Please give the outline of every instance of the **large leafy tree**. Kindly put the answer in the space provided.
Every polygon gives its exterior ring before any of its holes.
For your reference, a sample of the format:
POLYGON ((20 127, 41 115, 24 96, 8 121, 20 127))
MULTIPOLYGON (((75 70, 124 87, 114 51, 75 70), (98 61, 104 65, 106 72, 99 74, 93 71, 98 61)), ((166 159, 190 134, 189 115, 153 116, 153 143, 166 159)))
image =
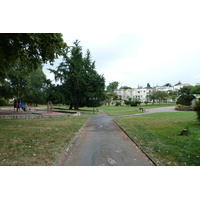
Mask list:
POLYGON ((160 103, 167 99, 168 94, 166 93, 168 92, 162 91, 156 91, 157 95, 157 99, 159 100, 159 104, 160 103))
POLYGON ((87 81, 85 83, 85 89, 84 87, 85 93, 85 98, 80 99, 83 100, 80 102, 84 104, 82 105, 93 106, 98 106, 100 105, 100 101, 103 101, 105 98, 105 90, 104 92, 105 86, 105 80, 103 76, 98 74, 96 70, 95 69, 95 63, 96 62, 92 61, 91 54, 89 50, 87 50, 87 52, 84 58, 83 59, 83 75, 87 81))
POLYGON ((153 91, 152 93, 148 95, 149 100, 151 100, 154 105, 155 101, 156 100, 160 102, 158 103, 160 103, 167 99, 168 94, 166 93, 168 92, 162 91, 153 91))
POLYGON ((193 94, 200 94, 200 85, 195 85, 197 86, 192 87, 190 91, 192 95, 193 94))
POLYGON ((23 101, 29 103, 34 103, 37 107, 37 104, 41 104, 46 103, 47 99, 47 83, 46 76, 42 70, 42 65, 35 70, 27 74, 28 79, 25 86, 25 90, 24 94, 23 101))
POLYGON ((92 61, 89 49, 83 58, 82 48, 79 44, 79 40, 76 40, 73 47, 63 55, 63 62, 58 66, 57 70, 51 70, 55 75, 56 80, 60 80, 62 84, 63 91, 65 91, 64 95, 66 100, 70 103, 70 110, 73 106, 77 110, 79 106, 83 106, 89 104, 89 98, 95 98, 95 100, 101 101, 103 97, 105 82, 104 77, 98 74, 95 69, 95 62, 92 61))
POLYGON ((29 69, 35 69, 39 64, 48 62, 49 61, 51 65, 57 57, 62 54, 64 49, 68 45, 63 41, 62 34, 58 33, 1 33, 0 36, 0 81, 7 77, 8 73, 7 73, 13 66, 19 58, 22 62, 27 65, 29 69))
POLYGON ((147 88, 150 88, 151 87, 149 83, 147 83, 147 88))
POLYGON ((169 92, 168 90, 168 98, 167 96, 168 100, 173 100, 174 102, 177 97, 177 92, 175 91, 170 90, 169 92))
POLYGON ((7 79, 3 81, 4 85, 4 91, 9 89, 9 93, 3 93, 4 98, 7 95, 14 97, 18 100, 21 100, 25 102, 34 103, 44 103, 46 100, 46 77, 42 70, 42 65, 38 64, 37 69, 34 69, 30 70, 27 65, 26 65, 19 59, 18 59, 15 64, 9 72, 7 76, 9 77, 7 79))
POLYGON ((3 98, 8 99, 13 97, 12 87, 11 89, 9 82, 5 80, 1 82, 0 85, 0 99, 3 98))
POLYGON ((10 69, 7 75, 7 79, 6 79, 10 86, 13 96, 19 100, 20 100, 24 97, 26 89, 26 87, 28 83, 30 71, 28 67, 24 63, 23 64, 19 58, 15 63, 11 70, 10 69))
POLYGON ((166 83, 164 86, 172 87, 171 83, 166 83))
POLYGON ((179 95, 189 95, 191 93, 191 89, 194 87, 191 86, 185 86, 181 88, 180 89, 178 92, 179 95))
POLYGON ((195 96, 191 94, 191 91, 192 87, 190 86, 185 86, 181 88, 178 92, 179 96, 180 95, 177 100, 176 104, 180 104, 190 106, 192 101, 195 97, 195 96))
POLYGON ((152 101, 153 104, 156 102, 154 101, 158 99, 156 91, 154 91, 148 95, 148 99, 151 101, 152 101))
POLYGON ((176 86, 181 84, 181 81, 180 81, 176 84, 174 85, 176 86))
POLYGON ((123 90, 130 89, 132 88, 128 86, 121 86, 120 89, 125 89, 123 90))
POLYGON ((52 84, 51 80, 48 79, 46 82, 46 84, 47 88, 45 92, 46 92, 45 94, 47 95, 46 98, 47 101, 52 101, 53 104, 64 104, 69 102, 66 102, 65 97, 65 89, 62 85, 56 84, 58 85, 52 84))
POLYGON ((107 87, 107 91, 111 91, 114 92, 114 90, 118 88, 119 84, 119 82, 115 81, 110 83, 109 84, 107 87))
POLYGON ((107 89, 106 92, 106 104, 107 102, 109 106, 111 102, 114 98, 115 100, 119 97, 114 93, 114 90, 118 88, 119 84, 119 82, 115 81, 110 83, 109 84, 106 89, 107 89))

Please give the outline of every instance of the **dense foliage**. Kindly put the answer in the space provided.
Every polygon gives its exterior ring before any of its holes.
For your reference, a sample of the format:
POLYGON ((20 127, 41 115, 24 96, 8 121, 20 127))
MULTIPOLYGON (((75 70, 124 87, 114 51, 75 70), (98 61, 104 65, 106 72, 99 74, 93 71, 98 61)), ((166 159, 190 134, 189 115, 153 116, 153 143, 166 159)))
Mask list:
POLYGON ((52 103, 57 104, 61 103, 70 105, 71 109, 73 107, 77 109, 82 106, 99 106, 101 101, 105 100, 105 80, 103 76, 98 74, 95 68, 95 62, 92 61, 89 49, 84 57, 81 49, 83 48, 79 45, 79 41, 76 40, 73 47, 69 49, 62 41, 61 34, 19 34, 9 34, 0 36, 5 39, 1 41, 0 46, 4 40, 8 42, 11 46, 5 44, 4 52, 0 47, 0 58, 4 63, 11 64, 5 75, 4 70, 0 71, 7 77, 0 80, 0 98, 14 98, 22 102, 27 103, 44 104, 48 101, 52 101, 52 103), (51 70, 55 75, 56 80, 60 80, 61 84, 55 85, 49 80, 47 80, 45 75, 42 70, 42 62, 48 61, 53 62, 54 58, 59 54, 63 54, 63 61, 56 70, 51 70), (11 55, 7 55, 5 51, 10 49, 9 48, 16 50, 16 56, 11 49, 11 55), (42 43, 42 38, 45 42, 52 43, 50 44, 42 43), (26 57, 22 57, 22 53, 25 53, 26 57), (10 63, 6 58, 11 58, 10 63), (50 52, 50 47, 52 48, 50 52))
POLYGON ((137 106, 141 104, 141 101, 138 99, 134 99, 132 100, 125 100, 124 102, 127 106, 131 106, 134 107, 132 106, 137 106))
POLYGON ((168 95, 165 91, 154 91, 148 95, 148 99, 154 103, 155 103, 156 100, 160 101, 158 102, 160 103, 165 100, 167 99, 168 95))
POLYGON ((200 121, 200 100, 198 101, 196 101, 194 107, 195 112, 196 110, 197 116, 197 120, 200 121))
POLYGON ((83 106, 96 106, 100 105, 100 101, 104 100, 105 96, 104 92, 105 86, 105 81, 103 76, 98 74, 95 68, 95 62, 92 61, 89 49, 84 57, 81 49, 83 47, 79 46, 79 42, 77 39, 70 51, 66 51, 63 57, 63 61, 56 70, 51 70, 55 75, 56 80, 60 80, 62 89, 65 99, 70 105, 71 110, 73 106, 76 109, 83 106))
POLYGON ((195 96, 190 94, 188 95, 183 95, 179 96, 179 97, 176 102, 176 104, 179 104, 189 106, 192 104, 192 100, 195 99, 195 96))
POLYGON ((191 94, 191 91, 192 87, 188 86, 186 86, 182 88, 178 91, 179 96, 180 95, 177 100, 176 104, 179 104, 189 106, 192 104, 192 100, 195 99, 195 96, 191 94))
POLYGON ((115 81, 110 83, 109 84, 107 87, 107 91, 114 92, 114 90, 118 88, 119 84, 119 82, 115 81))
POLYGON ((200 94, 200 85, 195 85, 197 86, 192 87, 190 91, 192 94, 200 94))
POLYGON ((54 62, 55 58, 56 58, 63 53, 63 49, 68 45, 63 41, 62 34, 56 33, 5 33, 7 34, 1 33, 0 36, 0 81, 7 77, 9 71, 16 63, 16 61, 20 59, 23 64, 27 66, 31 70, 36 69, 39 64, 43 63, 50 62, 50 64, 54 62))

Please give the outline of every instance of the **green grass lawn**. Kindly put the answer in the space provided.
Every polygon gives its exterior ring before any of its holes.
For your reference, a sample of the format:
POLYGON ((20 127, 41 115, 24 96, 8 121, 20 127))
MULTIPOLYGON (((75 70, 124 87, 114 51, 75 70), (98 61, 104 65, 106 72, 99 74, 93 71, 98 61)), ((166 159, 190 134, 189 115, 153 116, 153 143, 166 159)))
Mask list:
POLYGON ((196 166, 200 166, 200 123, 196 121, 196 113, 192 112, 179 112, 175 113, 155 113, 151 114, 134 116, 117 118, 115 120, 119 125, 158 165, 168 166, 166 165, 175 166, 175 165, 182 166, 190 166, 194 165, 196 166), (189 131, 187 135, 181 137, 179 134, 185 127, 189 131))
POLYGON ((144 108, 145 110, 148 109, 162 107, 172 106, 176 106, 176 104, 172 104, 172 103, 170 104, 153 104, 155 105, 149 104, 150 105, 141 104, 141 105, 136 107, 126 106, 103 106, 99 107, 99 110, 104 110, 104 112, 105 112, 109 115, 127 115, 131 114, 140 113, 139 108, 140 107, 144 108))
POLYGON ((80 116, 76 117, 65 117, 51 118, 29 119, 20 119, 4 120, 0 120, 0 166, 25 166, 29 165, 33 166, 38 165, 36 166, 52 165, 64 149, 74 136, 77 131, 81 128, 88 118, 84 116, 80 116))
MULTIPOLYGON (((102 110, 108 114, 109 115, 117 116, 118 115, 127 115, 131 114, 140 113, 139 108, 140 107, 144 108, 145 110, 148 109, 161 107, 174 106, 175 108, 176 104, 171 103, 167 104, 157 104, 157 103, 153 105, 151 104, 146 105, 142 103, 141 105, 136 107, 126 106, 101 106, 97 108, 95 108, 95 114, 99 114, 100 113, 96 111, 96 109, 101 110, 102 110)), ((54 106, 54 108, 58 108, 64 112, 64 111, 68 112, 77 112, 75 111, 85 114, 94 114, 93 112, 93 108, 91 107, 83 107, 78 109, 80 110, 68 110, 69 106, 63 105, 59 105, 61 106, 54 106)))

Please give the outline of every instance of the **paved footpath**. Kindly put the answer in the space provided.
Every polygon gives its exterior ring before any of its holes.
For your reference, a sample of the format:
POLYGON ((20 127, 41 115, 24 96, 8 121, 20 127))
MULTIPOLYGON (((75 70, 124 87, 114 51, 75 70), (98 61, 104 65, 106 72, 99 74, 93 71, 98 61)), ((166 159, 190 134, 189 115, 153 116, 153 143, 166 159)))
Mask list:
POLYGON ((53 165, 60 166, 153 166, 154 164, 148 158, 134 143, 113 121, 113 116, 108 116, 101 110, 99 115, 92 115, 89 120, 81 130, 78 135, 74 140, 61 155, 58 159, 53 165))
MULTIPOLYGON (((75 139, 71 143, 54 164, 58 166, 153 166, 154 164, 135 144, 115 123, 112 118, 120 117, 122 116, 110 116, 106 115, 102 110, 99 115, 91 115, 89 120, 81 130, 75 139)), ((143 113, 135 114, 131 115, 138 115, 159 112, 179 112, 181 111, 176 111, 174 106, 172 107, 167 107, 151 109, 147 110, 143 113)), ((126 116, 131 116, 129 115, 123 115, 126 116)))

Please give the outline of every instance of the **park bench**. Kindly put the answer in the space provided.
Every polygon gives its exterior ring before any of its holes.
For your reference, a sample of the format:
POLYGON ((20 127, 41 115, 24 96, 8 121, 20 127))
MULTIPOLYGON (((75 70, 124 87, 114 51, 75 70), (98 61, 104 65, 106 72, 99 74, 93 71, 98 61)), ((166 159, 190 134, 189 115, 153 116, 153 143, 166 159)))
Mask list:
POLYGON ((146 110, 144 110, 144 109, 140 107, 139 110, 141 112, 146 112, 146 110))

